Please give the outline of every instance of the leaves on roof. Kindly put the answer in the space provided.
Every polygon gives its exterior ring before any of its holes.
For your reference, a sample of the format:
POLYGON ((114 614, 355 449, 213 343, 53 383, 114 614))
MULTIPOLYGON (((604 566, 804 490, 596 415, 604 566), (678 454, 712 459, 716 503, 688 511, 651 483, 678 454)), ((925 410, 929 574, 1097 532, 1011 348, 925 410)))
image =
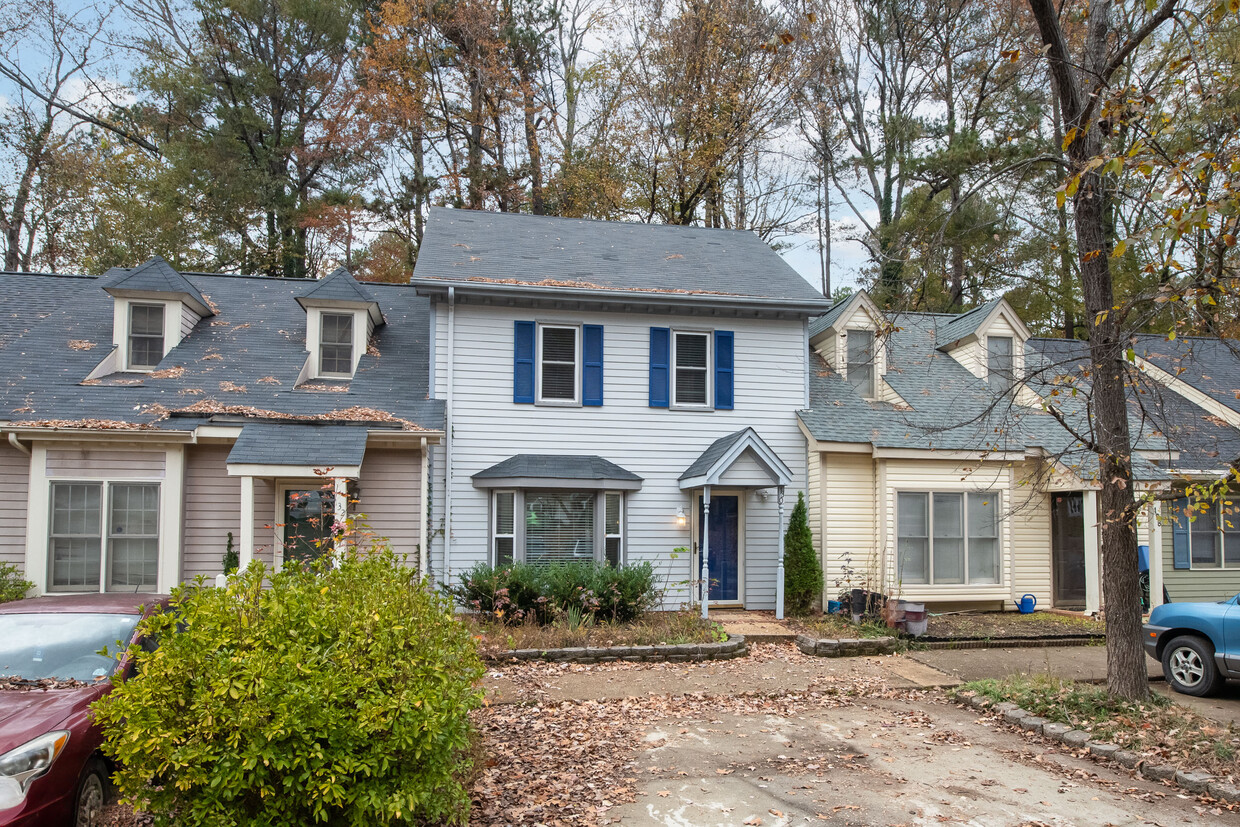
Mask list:
POLYGON ((68 345, 71 349, 81 351, 88 351, 98 346, 95 342, 79 339, 69 339, 68 345))

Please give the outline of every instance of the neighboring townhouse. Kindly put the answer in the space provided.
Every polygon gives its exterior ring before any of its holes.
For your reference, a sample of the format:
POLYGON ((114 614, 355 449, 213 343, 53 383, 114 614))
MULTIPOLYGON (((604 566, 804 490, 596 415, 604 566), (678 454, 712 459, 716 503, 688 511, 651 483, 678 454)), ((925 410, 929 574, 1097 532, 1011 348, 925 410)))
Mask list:
POLYGON ((447 405, 447 439, 435 452, 433 570, 445 581, 478 563, 580 561, 651 562, 667 591, 665 605, 681 605, 700 578, 703 557, 709 569, 710 603, 768 610, 776 606, 782 531, 798 492, 806 489, 806 447, 795 412, 807 405, 807 322, 830 305, 754 233, 432 209, 412 282, 432 303, 434 395, 447 405))
POLYGON ((407 286, 359 285, 344 269, 316 282, 178 272, 158 258, 131 270, 114 269, 100 278, 0 273, 5 305, 0 330, 0 558, 19 566, 38 591, 166 591, 179 581, 219 574, 230 540, 243 565, 254 557, 278 565, 289 557, 310 555, 350 506, 414 565, 425 566, 428 450, 443 436, 443 406, 429 394, 429 303, 407 286))
MULTIPOLYGON (((1067 390, 1052 398, 1060 366, 1039 349, 1047 340, 1035 340, 1012 308, 1002 298, 960 315, 920 313, 884 314, 863 291, 837 304, 811 325, 811 402, 798 416, 808 442, 811 527, 822 553, 827 599, 848 588, 871 588, 942 608, 1009 608, 1025 593, 1035 594, 1040 605, 1097 611, 1102 605, 1095 458, 1043 409, 1042 393, 1072 422, 1086 425, 1080 401, 1067 390)), ((1152 460, 1168 453, 1166 440, 1137 421, 1138 451, 1132 463, 1140 491, 1165 485, 1169 474, 1152 460)), ((1159 529, 1151 512, 1138 523, 1142 542, 1149 542, 1159 529)))

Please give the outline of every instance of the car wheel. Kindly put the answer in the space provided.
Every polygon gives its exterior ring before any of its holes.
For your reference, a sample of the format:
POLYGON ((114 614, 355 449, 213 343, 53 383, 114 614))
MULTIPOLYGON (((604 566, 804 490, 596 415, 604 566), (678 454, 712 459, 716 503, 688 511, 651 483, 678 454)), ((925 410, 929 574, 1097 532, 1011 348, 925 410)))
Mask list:
POLYGON ((1224 681, 1214 661, 1213 647, 1207 642, 1195 636, 1182 636, 1173 639, 1164 648, 1162 662, 1165 679, 1173 689, 1181 693, 1196 696, 1206 696, 1214 694, 1220 689, 1224 681))
POLYGON ((109 796, 109 774, 106 764, 98 758, 92 758, 86 765, 79 781, 75 800, 74 827, 99 827, 103 822, 103 811, 109 796))

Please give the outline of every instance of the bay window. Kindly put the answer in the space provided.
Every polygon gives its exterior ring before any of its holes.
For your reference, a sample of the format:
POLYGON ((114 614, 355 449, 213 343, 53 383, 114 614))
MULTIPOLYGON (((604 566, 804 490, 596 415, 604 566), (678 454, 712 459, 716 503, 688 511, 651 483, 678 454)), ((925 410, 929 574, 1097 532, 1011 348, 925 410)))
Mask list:
POLYGON ((998 497, 995 492, 899 492, 897 496, 897 554, 898 577, 902 583, 934 585, 959 584, 996 584, 1001 582, 998 497))
POLYGON ((542 564, 585 562, 605 562, 619 566, 623 555, 623 498, 620 492, 541 489, 492 492, 491 543, 492 558, 497 565, 512 562, 542 564))

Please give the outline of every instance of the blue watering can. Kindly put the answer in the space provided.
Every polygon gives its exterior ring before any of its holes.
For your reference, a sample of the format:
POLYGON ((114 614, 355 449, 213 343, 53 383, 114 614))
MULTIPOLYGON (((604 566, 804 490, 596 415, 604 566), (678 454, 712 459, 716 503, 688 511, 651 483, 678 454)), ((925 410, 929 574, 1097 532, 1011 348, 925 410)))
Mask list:
POLYGON ((1037 602, 1035 594, 1027 593, 1016 603, 1020 614, 1032 614, 1035 610, 1037 602))

